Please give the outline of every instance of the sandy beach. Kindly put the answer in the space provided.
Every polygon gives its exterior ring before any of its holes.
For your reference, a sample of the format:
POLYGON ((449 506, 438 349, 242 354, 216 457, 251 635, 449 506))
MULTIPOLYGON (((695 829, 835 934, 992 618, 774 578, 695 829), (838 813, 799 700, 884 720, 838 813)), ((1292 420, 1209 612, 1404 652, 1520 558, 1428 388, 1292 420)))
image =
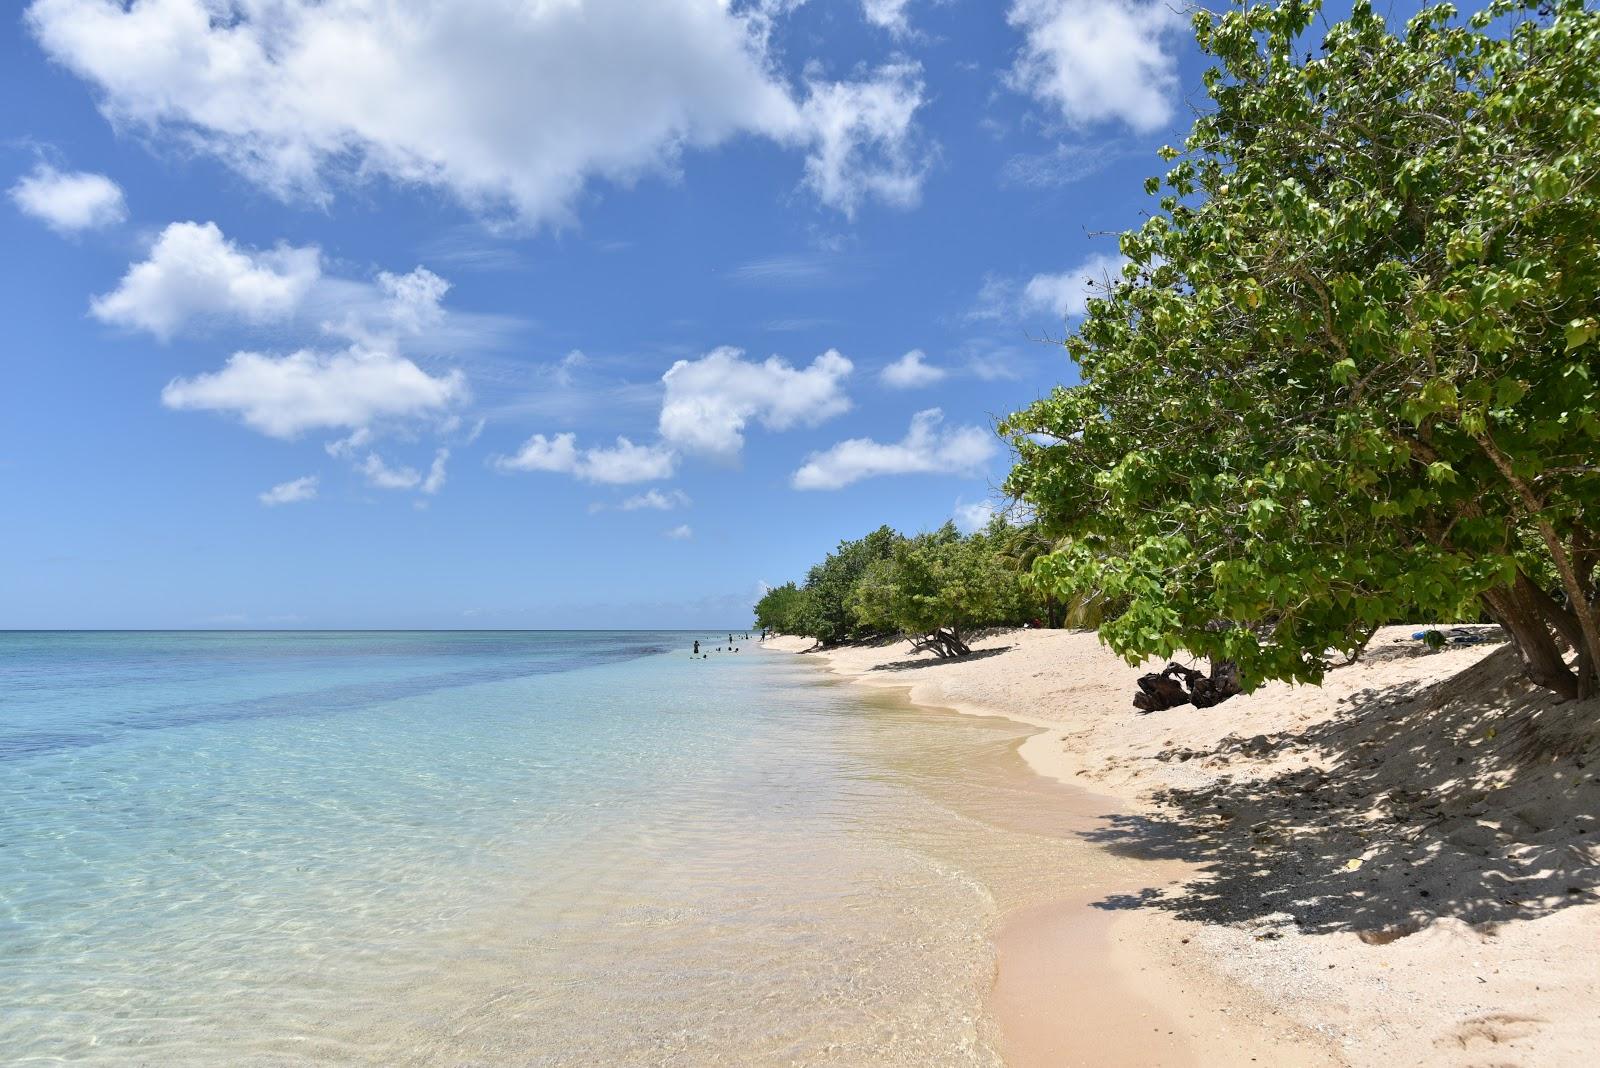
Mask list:
MULTIPOLYGON (((1542 1065, 1586 1063, 1600 1043, 1600 924, 1596 702, 1557 703, 1517 679, 1511 648, 1492 642, 1427 651, 1406 626, 1381 630, 1361 661, 1333 670, 1321 688, 1272 684, 1213 708, 1138 714, 1129 704, 1139 669, 1120 662, 1090 633, 1022 630, 997 633, 973 644, 972 656, 944 662, 899 642, 809 653, 831 671, 865 685, 901 689, 915 703, 1017 719, 1041 728, 1019 751, 1038 774, 1082 790, 1082 822, 1069 829, 1108 851, 1106 884, 1064 889, 1061 901, 1006 916, 996 934, 998 967, 991 1002, 1009 1064, 1157 1064, 1542 1065)), ((779 636, 766 648, 806 653, 810 640, 779 636)))

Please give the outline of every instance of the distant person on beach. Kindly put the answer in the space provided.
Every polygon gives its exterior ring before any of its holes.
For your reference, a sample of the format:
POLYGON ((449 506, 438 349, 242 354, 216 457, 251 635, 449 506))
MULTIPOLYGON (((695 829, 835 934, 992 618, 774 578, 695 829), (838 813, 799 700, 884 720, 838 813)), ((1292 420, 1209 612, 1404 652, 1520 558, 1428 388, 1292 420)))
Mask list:
POLYGON ((693 654, 698 655, 700 652, 700 644, 698 640, 695 640, 693 644, 693 654))

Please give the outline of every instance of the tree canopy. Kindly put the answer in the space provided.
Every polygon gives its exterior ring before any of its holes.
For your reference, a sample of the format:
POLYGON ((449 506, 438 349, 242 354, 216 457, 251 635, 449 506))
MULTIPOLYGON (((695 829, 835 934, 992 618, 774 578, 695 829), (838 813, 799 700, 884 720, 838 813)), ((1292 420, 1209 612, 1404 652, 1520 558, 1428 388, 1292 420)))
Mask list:
POLYGON ((1328 27, 1315 0, 1239 1, 1225 14, 1195 14, 1198 44, 1217 64, 1205 77, 1214 106, 1197 120, 1183 148, 1163 150, 1172 168, 1146 185, 1160 208, 1119 242, 1128 266, 1094 299, 1067 347, 1081 378, 1004 421, 1019 458, 1006 488, 1032 505, 1044 533, 1065 543, 1033 564, 1037 583, 1060 597, 1093 588, 1118 606, 1101 635, 1130 661, 1185 650, 1235 665, 1247 689, 1267 679, 1319 682, 1334 651, 1355 654, 1382 622, 1491 616, 1510 631, 1532 679, 1569 697, 1595 693, 1600 652, 1596 580, 1600 491, 1600 17, 1578 0, 1497 0, 1463 24, 1452 4, 1429 5, 1397 33, 1362 0, 1347 20, 1328 27))
POLYGON ((963 538, 952 525, 896 542, 890 556, 873 564, 854 587, 850 608, 865 629, 880 632, 900 632, 917 648, 931 650, 942 657, 970 653, 967 640, 973 630, 988 625, 1026 622, 1037 609, 1018 572, 1009 568, 1001 554, 1002 520, 993 529, 963 538))
POLYGON ((859 539, 841 541, 835 551, 809 569, 804 587, 803 613, 796 630, 827 644, 845 640, 859 635, 858 624, 849 607, 851 589, 872 564, 889 556, 900 535, 886 525, 859 539))
POLYGON ((782 632, 808 635, 827 645, 852 638, 901 634, 917 648, 929 649, 941 656, 964 655, 973 630, 988 626, 1025 624, 1041 612, 1041 601, 1019 566, 1018 546, 1027 543, 1030 537, 997 518, 986 530, 963 536, 951 525, 907 539, 885 526, 857 541, 847 541, 809 572, 803 587, 791 583, 767 591, 755 607, 758 624, 782 632))
POLYGON ((802 633, 808 609, 806 595, 793 581, 767 590, 753 607, 758 627, 778 633, 802 633))

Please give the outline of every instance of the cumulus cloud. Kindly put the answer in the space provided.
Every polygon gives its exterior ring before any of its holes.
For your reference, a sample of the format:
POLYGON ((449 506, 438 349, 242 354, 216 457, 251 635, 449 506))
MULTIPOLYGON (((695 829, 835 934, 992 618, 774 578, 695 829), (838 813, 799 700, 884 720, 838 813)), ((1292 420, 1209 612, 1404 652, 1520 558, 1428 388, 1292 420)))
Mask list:
POLYGON ((445 448, 439 448, 426 475, 409 466, 391 466, 376 452, 369 453, 356 467, 371 486, 382 489, 405 490, 416 489, 425 494, 436 494, 444 485, 446 478, 446 465, 451 452, 445 448))
POLYGON ((1106 283, 1117 281, 1127 260, 1120 256, 1094 255, 1070 270, 1056 274, 1036 274, 1028 281, 1022 290, 1022 306, 1025 311, 1053 313, 1064 318, 1078 317, 1087 313, 1087 300, 1092 296, 1104 296, 1107 292, 1106 283))
POLYGON ((410 489, 416 487, 421 481, 421 475, 412 467, 390 467, 378 453, 369 453, 357 468, 371 486, 384 489, 410 489))
POLYGON ((598 482, 616 484, 656 480, 670 477, 675 469, 676 455, 670 450, 657 446, 634 445, 628 438, 619 436, 614 447, 606 448, 591 448, 585 451, 582 477, 598 482))
POLYGON ((945 379, 948 373, 945 369, 925 362, 926 355, 921 349, 912 349, 880 371, 880 381, 886 386, 896 389, 912 389, 933 385, 945 379))
POLYGON ((624 511, 647 509, 666 511, 689 507, 692 502, 688 495, 681 490, 675 489, 664 492, 652 489, 644 493, 626 499, 618 507, 624 511))
POLYGON ((309 430, 363 430, 376 421, 438 415, 467 397, 466 380, 458 370, 432 376, 408 359, 392 352, 354 347, 331 353, 305 349, 280 357, 248 351, 236 352, 219 371, 173 380, 162 391, 163 404, 177 410, 208 410, 233 414, 249 426, 270 436, 289 439, 309 430))
POLYGON ((736 458, 743 446, 745 429, 752 420, 771 430, 785 430, 798 425, 816 425, 849 409, 850 403, 840 387, 853 368, 851 361, 832 348, 815 359, 808 367, 797 369, 776 355, 759 364, 744 359, 742 350, 724 346, 697 360, 679 360, 664 374, 665 396, 659 418, 661 438, 676 447, 727 461, 736 458))
POLYGON ((670 539, 677 540, 687 540, 693 537, 693 533, 692 528, 687 524, 683 524, 676 527, 664 531, 664 536, 670 539))
POLYGON ((310 302, 310 311, 326 314, 321 324, 322 331, 370 348, 393 349, 402 337, 413 337, 433 331, 448 317, 441 302, 452 286, 450 282, 424 267, 419 266, 404 275, 381 270, 374 282, 330 278, 319 285, 310 302))
POLYGON ((922 172, 911 150, 923 89, 913 66, 897 63, 857 82, 807 82, 803 92, 782 79, 770 44, 771 4, 735 5, 723 0, 553 0, 514 4, 499 0, 339 0, 147 0, 129 5, 98 0, 33 0, 24 19, 48 55, 97 89, 100 109, 114 125, 154 131, 211 154, 280 196, 326 201, 337 178, 373 175, 442 189, 476 211, 510 216, 525 224, 565 220, 591 181, 625 184, 651 172, 673 172, 682 154, 753 134, 807 155, 805 183, 825 202, 849 213, 868 195, 896 204, 913 203, 922 172))
POLYGON ((581 458, 576 445, 576 434, 566 433, 548 437, 543 434, 536 434, 529 438, 514 455, 497 457, 494 462, 496 467, 504 471, 543 471, 575 474, 581 463, 581 458))
POLYGON ((793 488, 804 490, 829 490, 842 488, 863 479, 885 475, 924 474, 971 475, 977 473, 998 452, 994 434, 973 425, 942 430, 943 412, 935 407, 914 414, 907 436, 898 443, 880 443, 867 438, 849 439, 820 452, 812 453, 792 477, 793 488))
POLYGON ((912 63, 900 63, 883 66, 871 80, 853 83, 813 83, 801 114, 813 133, 815 145, 806 162, 805 182, 822 202, 853 216, 862 201, 871 197, 902 208, 916 206, 929 163, 908 134, 913 116, 924 98, 920 67, 912 63))
POLYGON ((127 218, 124 197, 119 186, 105 175, 87 172, 62 172, 47 164, 40 163, 9 190, 10 197, 21 211, 41 220, 60 233, 71 233, 114 225, 127 218))
POLYGON ((432 495, 438 493, 443 487, 447 479, 446 466, 450 456, 450 450, 446 448, 440 448, 436 453, 428 472, 422 482, 420 489, 425 494, 432 495))
POLYGON ((1025 282, 993 275, 987 276, 982 284, 974 307, 967 315, 968 320, 1008 321, 1044 314, 1059 319, 1079 317, 1087 313, 1087 301, 1092 296, 1103 296, 1108 292, 1107 283, 1116 283, 1128 261, 1123 256, 1095 254, 1063 272, 1035 274, 1025 282))
POLYGON ((265 506, 271 507, 310 500, 317 496, 319 481, 318 476, 306 476, 278 484, 259 494, 258 499, 265 506))
POLYGON ((966 533, 971 533, 985 528, 998 512, 993 503, 985 501, 970 503, 957 503, 953 510, 952 518, 957 528, 966 533))
POLYGON ((1178 66, 1168 43, 1182 35, 1186 24, 1183 15, 1165 0, 1015 0, 1008 13, 1008 23, 1022 31, 1026 38, 1008 78, 1012 87, 1057 110, 1068 124, 1077 128, 1117 120, 1140 132, 1155 131, 1173 120, 1178 66))
POLYGON ((910 27, 905 10, 910 0, 862 0, 863 15, 868 23, 889 31, 896 36, 902 36, 910 32, 910 27))
POLYGON ((567 474, 586 481, 613 484, 660 480, 671 476, 676 466, 676 456, 671 450, 656 446, 636 445, 625 437, 618 436, 615 446, 579 449, 574 433, 562 433, 551 436, 536 434, 529 438, 514 455, 494 458, 494 466, 503 472, 542 471, 567 474))
POLYGON ((291 315, 321 275, 320 251, 314 246, 296 248, 284 245, 263 252, 244 248, 227 239, 214 223, 179 222, 169 225, 156 240, 145 260, 131 266, 115 290, 92 299, 91 314, 106 323, 143 330, 166 339, 193 318, 236 317, 256 324, 291 315))

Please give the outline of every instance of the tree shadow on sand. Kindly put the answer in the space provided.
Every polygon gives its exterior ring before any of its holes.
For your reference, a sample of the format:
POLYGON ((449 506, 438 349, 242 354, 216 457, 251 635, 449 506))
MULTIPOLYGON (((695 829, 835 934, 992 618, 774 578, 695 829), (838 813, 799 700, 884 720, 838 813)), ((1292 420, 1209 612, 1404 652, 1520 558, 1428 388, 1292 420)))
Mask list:
POLYGON ((1002 654, 1014 648, 1014 645, 978 650, 965 655, 942 658, 931 658, 909 659, 882 663, 872 666, 869 670, 874 672, 887 671, 893 672, 925 669, 973 662, 1002 654))
POLYGON ((1431 686, 1411 684, 1357 692, 1335 718, 1299 732, 1228 738, 1210 751, 1168 750, 1155 759, 1202 762, 1208 769, 1265 758, 1281 769, 1265 777, 1224 777, 1200 788, 1168 788, 1155 794, 1156 814, 1112 816, 1084 836, 1126 856, 1181 859, 1198 865, 1203 875, 1175 892, 1147 891, 1105 899, 1097 907, 1113 909, 1157 907, 1198 922, 1249 923, 1288 913, 1305 934, 1353 931, 1377 943, 1417 931, 1437 917, 1453 917, 1481 928, 1546 914, 1600 897, 1600 778, 1600 700, 1557 705, 1515 678, 1514 653, 1507 647, 1457 676, 1431 686))

